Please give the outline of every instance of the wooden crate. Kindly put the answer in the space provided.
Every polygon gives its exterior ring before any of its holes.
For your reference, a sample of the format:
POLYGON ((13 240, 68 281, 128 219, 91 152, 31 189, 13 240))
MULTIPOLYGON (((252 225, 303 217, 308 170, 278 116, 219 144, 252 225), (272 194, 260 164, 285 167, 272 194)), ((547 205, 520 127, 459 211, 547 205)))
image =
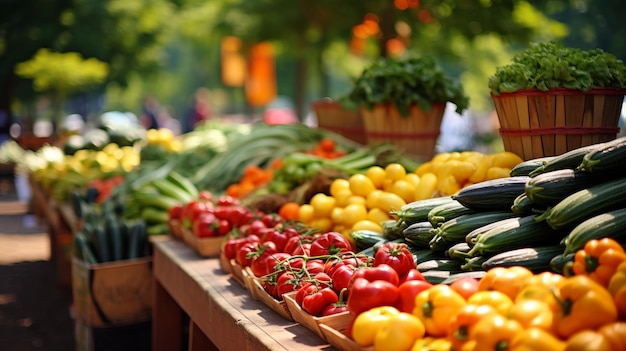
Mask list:
POLYGON ((320 324, 333 324, 332 320, 338 320, 343 321, 347 318, 346 315, 350 315, 348 311, 337 314, 328 316, 314 316, 303 310, 299 304, 295 300, 295 292, 293 293, 285 294, 284 299, 291 315, 294 321, 299 323, 308 329, 314 332, 323 339, 326 340, 326 337, 320 328, 320 324))
POLYGON ((92 265, 86 263, 74 257, 72 261, 72 284, 73 300, 76 320, 90 327, 104 327, 136 324, 150 320, 152 311, 152 258, 147 258, 110 262, 92 265))

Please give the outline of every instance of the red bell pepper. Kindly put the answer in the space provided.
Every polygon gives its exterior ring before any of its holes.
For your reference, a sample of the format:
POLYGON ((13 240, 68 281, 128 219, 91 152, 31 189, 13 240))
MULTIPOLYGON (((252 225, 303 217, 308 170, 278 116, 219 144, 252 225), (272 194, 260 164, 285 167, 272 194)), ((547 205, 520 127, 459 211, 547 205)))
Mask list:
POLYGON ((399 296, 395 306, 399 311, 408 313, 412 313, 415 306, 415 299, 418 294, 422 291, 432 287, 432 284, 424 280, 407 280, 399 285, 398 288, 399 296))
POLYGON ((410 270, 407 274, 400 276, 400 284, 401 284, 407 281, 415 280, 419 280, 426 281, 425 277, 423 275, 417 268, 414 268, 410 270))
POLYGON ((361 313, 375 307, 384 306, 391 306, 395 305, 399 296, 398 286, 384 280, 378 280, 370 281, 364 278, 357 278, 352 281, 347 300, 347 305, 348 309, 352 315, 357 316, 361 313))
MULTIPOLYGON (((352 278, 352 282, 353 281, 358 278, 364 278, 368 280, 368 281, 381 280, 387 281, 396 286, 400 285, 399 284, 399 277, 396 271, 390 266, 385 264, 382 264, 375 267, 371 267, 363 268, 356 270, 352 278)), ((351 283, 349 283, 348 290, 350 290, 351 283)))

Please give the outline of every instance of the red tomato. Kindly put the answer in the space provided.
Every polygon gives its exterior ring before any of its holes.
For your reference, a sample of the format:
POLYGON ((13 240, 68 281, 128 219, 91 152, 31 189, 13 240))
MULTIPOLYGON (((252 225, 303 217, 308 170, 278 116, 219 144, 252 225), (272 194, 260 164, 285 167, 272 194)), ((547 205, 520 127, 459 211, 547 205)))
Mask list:
POLYGON ((341 233, 335 232, 328 232, 323 234, 316 239, 312 242, 310 252, 311 256, 337 255, 342 253, 347 252, 353 251, 351 244, 341 233))
POLYGON ((451 288, 460 294, 467 300, 473 294, 478 291, 479 280, 475 278, 469 277, 463 277, 456 280, 450 284, 451 288))
POLYGON ((386 264, 394 268, 400 277, 404 276, 412 269, 416 268, 416 263, 411 252, 409 250, 407 245, 403 243, 388 242, 378 249, 375 255, 373 265, 377 266, 381 264, 386 264))

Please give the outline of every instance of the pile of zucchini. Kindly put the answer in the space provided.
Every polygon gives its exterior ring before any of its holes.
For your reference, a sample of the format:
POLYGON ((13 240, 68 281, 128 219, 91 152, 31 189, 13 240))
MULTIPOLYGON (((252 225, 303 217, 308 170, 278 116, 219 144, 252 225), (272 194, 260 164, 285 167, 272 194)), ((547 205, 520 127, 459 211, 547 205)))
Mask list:
POLYGON ((77 229, 73 236, 74 243, 73 250, 74 257, 88 264, 93 264, 141 258, 151 255, 146 223, 140 219, 126 219, 113 206, 106 206, 111 202, 103 202, 104 206, 91 201, 88 196, 82 196, 76 193, 72 193, 72 203, 74 212, 78 222, 77 229))
POLYGON ((395 212, 398 218, 393 229, 394 233, 401 233, 401 240, 409 244, 413 250, 418 266, 428 280, 440 282, 465 272, 484 271, 493 267, 522 265, 536 272, 551 270, 561 273, 576 252, 592 239, 611 237, 626 246, 626 176, 621 167, 626 158, 626 137, 612 141, 579 148, 557 156, 525 161, 512 169, 510 177, 486 181, 469 186, 454 195, 412 202, 395 212))

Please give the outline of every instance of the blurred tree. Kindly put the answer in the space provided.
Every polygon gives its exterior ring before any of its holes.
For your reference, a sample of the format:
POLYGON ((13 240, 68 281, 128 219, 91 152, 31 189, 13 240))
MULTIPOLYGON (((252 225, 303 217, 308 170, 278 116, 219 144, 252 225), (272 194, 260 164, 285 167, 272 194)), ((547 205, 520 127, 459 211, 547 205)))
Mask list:
POLYGON ((91 58, 87 59, 83 59, 81 55, 73 52, 67 53, 57 53, 51 52, 47 49, 40 49, 32 59, 18 64, 15 70, 18 76, 28 79, 32 79, 35 91, 48 94, 51 99, 53 107, 53 112, 52 121, 53 125, 57 125, 62 115, 62 107, 69 95, 73 93, 101 83, 105 80, 108 73, 108 65, 96 59, 91 58))
POLYGON ((175 0, 137 0, 133 1, 119 0, 102 1, 98 0, 35 0, 31 1, 11 0, 0 0, 0 81, 0 111, 7 111, 10 117, 13 113, 11 104, 19 90, 20 99, 28 101, 33 95, 15 75, 15 67, 18 63, 31 59, 38 49, 47 48, 56 52, 77 52, 86 57, 92 57, 109 64, 110 73, 105 82, 125 86, 131 77, 131 72, 146 75, 152 74, 161 68, 162 50, 168 39, 168 33, 171 28, 168 24, 174 15, 177 4, 175 0))

